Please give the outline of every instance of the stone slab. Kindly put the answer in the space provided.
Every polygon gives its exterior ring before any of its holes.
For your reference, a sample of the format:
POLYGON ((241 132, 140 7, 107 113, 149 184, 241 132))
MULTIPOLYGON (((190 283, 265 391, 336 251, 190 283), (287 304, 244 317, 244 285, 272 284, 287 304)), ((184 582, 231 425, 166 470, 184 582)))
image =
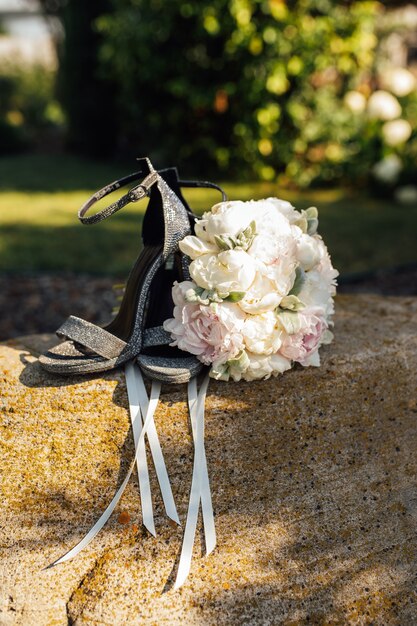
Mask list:
MULTIPOLYGON (((277 379, 253 383, 210 383, 207 405, 206 444, 219 544, 210 557, 202 556, 202 543, 197 540, 190 578, 177 593, 171 588, 181 542, 181 530, 164 518, 155 479, 152 475, 158 537, 154 539, 142 529, 136 478, 132 479, 118 509, 96 539, 76 559, 49 570, 42 569, 77 542, 108 504, 132 457, 133 449, 123 372, 111 372, 100 378, 58 378, 41 371, 35 355, 54 339, 49 336, 31 336, 0 345, 1 472, 0 553, 0 626, 123 625, 193 625, 398 624, 404 626, 417 624, 417 491, 416 487, 417 353, 417 298, 362 296, 338 296, 334 344, 324 349, 322 368, 294 369, 277 379)), ((185 401, 185 385, 164 390, 156 419, 181 519, 185 520, 192 468, 192 451, 185 401)))

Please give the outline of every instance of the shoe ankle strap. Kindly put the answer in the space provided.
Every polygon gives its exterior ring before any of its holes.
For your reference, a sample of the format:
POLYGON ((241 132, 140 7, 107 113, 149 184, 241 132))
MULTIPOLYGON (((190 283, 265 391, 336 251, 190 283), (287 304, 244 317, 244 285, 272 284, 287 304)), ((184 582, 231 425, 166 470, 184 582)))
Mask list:
POLYGON ((151 187, 158 179, 158 172, 153 170, 144 178, 140 184, 132 188, 123 196, 118 200, 95 214, 87 217, 85 215, 90 208, 98 201, 120 188, 138 179, 142 178, 143 172, 136 172, 109 184, 93 194, 84 204, 80 209, 78 213, 79 220, 84 224, 89 225, 97 223, 107 218, 131 202, 136 202, 148 195, 151 187))
MULTIPOLYGON (((91 225, 102 221, 115 213, 131 202, 136 202, 149 195, 150 187, 157 181, 159 172, 155 171, 148 158, 137 159, 145 164, 145 172, 149 172, 147 176, 143 179, 141 183, 133 187, 124 195, 120 199, 93 215, 89 216, 85 216, 89 209, 98 201, 122 187, 126 185, 142 178, 145 173, 142 171, 136 172, 115 181, 107 185, 93 194, 84 204, 80 209, 78 213, 78 217, 81 222, 86 225, 91 225)), ((208 188, 217 190, 221 193, 223 202, 227 201, 227 195, 221 187, 214 183, 206 181, 177 180, 178 187, 186 188, 208 188)), ((167 171, 174 168, 169 168, 166 170, 160 170, 160 175, 167 171)))
POLYGON ((209 188, 214 189, 218 191, 222 194, 222 202, 226 202, 228 198, 224 190, 218 185, 214 183, 207 181, 196 181, 178 180, 178 186, 186 188, 209 188))

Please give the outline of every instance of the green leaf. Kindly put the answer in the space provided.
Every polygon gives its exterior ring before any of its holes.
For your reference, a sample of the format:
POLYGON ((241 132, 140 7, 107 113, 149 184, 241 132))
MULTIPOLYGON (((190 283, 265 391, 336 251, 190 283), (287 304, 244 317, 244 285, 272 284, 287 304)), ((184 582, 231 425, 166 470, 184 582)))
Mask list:
POLYGON ((304 308, 305 308, 305 306, 303 302, 302 303, 296 295, 286 295, 281 301, 280 305, 279 305, 281 309, 284 309, 294 311, 298 311, 304 308))
POLYGON ((186 302, 192 303, 209 304, 209 300, 207 296, 208 292, 203 288, 196 286, 198 287, 188 289, 184 297, 186 302))
MULTIPOLYGON (((218 293, 215 289, 209 290, 202 288, 197 286, 197 287, 188 289, 185 295, 185 301, 192 303, 198 303, 204 305, 208 305, 211 303, 220 303, 231 295, 238 297, 240 293, 236 292, 231 293, 233 294, 225 293, 218 293)), ((239 301, 240 297, 236 300, 230 300, 233 301, 239 301)))
POLYGON ((223 365, 213 366, 212 367, 210 371, 210 377, 216 380, 220 380, 227 381, 229 380, 228 368, 227 364, 221 364, 223 365))
POLYGON ((256 222, 253 220, 248 227, 240 232, 236 238, 229 238, 236 242, 236 246, 244 250, 244 251, 248 250, 252 243, 254 239, 256 232, 256 222))
POLYGON ((308 227, 308 221, 306 217, 304 216, 303 216, 296 221, 296 225, 301 229, 303 233, 307 233, 308 227))
POLYGON ((318 210, 317 208, 312 206, 305 210, 304 212, 308 220, 314 219, 318 219, 318 210))
POLYGON ((290 296, 291 295, 298 296, 305 282, 306 278, 306 274, 304 270, 300 267, 297 267, 296 271, 296 275, 293 286, 288 295, 290 296))
POLYGON ((301 328, 301 324, 299 315, 296 311, 283 310, 277 309, 277 316, 281 324, 286 332, 291 335, 297 333, 301 328))
POLYGON ((207 296, 210 302, 219 303, 221 303, 224 299, 224 294, 221 294, 219 293, 215 290, 211 290, 207 292, 207 296))
POLYGON ((230 292, 227 297, 224 298, 225 301, 233 302, 235 303, 240 301, 244 298, 245 294, 245 292, 230 292))
POLYGON ((245 228, 239 236, 243 236, 243 237, 248 239, 253 237, 255 235, 256 231, 256 222, 253 220, 246 229, 245 228))
POLYGON ((314 219, 310 220, 309 218, 308 222, 307 233, 309 235, 313 235, 317 232, 318 226, 319 223, 317 219, 314 219))
POLYGON ((307 234, 312 235, 316 233, 319 224, 318 217, 318 212, 317 208, 313 206, 314 207, 310 207, 302 212, 303 216, 307 219, 307 234))
POLYGON ((250 363, 250 361, 248 356, 245 350, 242 350, 236 357, 227 361, 227 365, 236 369, 242 372, 246 370, 250 363))
POLYGON ((214 237, 215 241, 216 244, 221 251, 226 251, 231 249, 234 247, 229 240, 222 236, 215 235, 214 237))

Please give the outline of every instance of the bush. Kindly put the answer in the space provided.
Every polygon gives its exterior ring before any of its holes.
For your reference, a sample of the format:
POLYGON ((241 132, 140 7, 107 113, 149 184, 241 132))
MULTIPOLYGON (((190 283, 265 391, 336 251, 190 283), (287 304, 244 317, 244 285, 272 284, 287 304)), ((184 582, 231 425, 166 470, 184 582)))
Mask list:
POLYGON ((375 17, 380 5, 375 1, 334 3, 329 0, 302 0, 295 2, 280 0, 206 0, 169 3, 158 0, 113 0, 114 13, 101 17, 96 24, 105 41, 101 49, 101 60, 104 71, 109 72, 119 87, 119 106, 122 113, 124 142, 139 154, 151 153, 164 162, 181 162, 196 173, 227 172, 227 176, 243 177, 250 174, 270 181, 280 174, 282 181, 294 181, 301 186, 338 180, 356 175, 362 170, 354 161, 361 149, 359 140, 363 127, 362 121, 343 105, 343 95, 372 73, 376 50, 375 17))
POLYGON ((61 125, 63 121, 63 115, 59 105, 54 99, 53 95, 54 89, 55 72, 40 65, 30 66, 8 64, 2 68, 2 73, 0 77, 0 91, 2 95, 0 102, 0 153, 7 154, 11 152, 17 152, 40 142, 46 131, 61 125))

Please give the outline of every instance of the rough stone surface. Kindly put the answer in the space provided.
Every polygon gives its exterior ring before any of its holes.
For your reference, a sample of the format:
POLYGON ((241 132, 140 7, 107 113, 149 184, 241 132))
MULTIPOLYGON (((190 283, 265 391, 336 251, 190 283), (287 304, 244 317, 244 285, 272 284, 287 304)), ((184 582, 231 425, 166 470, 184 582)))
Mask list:
MULTIPOLYGON (((0 345, 1 483, 0 626, 105 625, 147 625, 336 624, 409 625, 417 623, 417 536, 416 443, 417 299, 370 296, 342 296, 338 298, 334 345, 324 348, 322 368, 294 369, 280 378, 257 383, 211 383, 207 405, 206 444, 219 544, 211 556, 201 557, 202 545, 197 541, 190 578, 178 593, 171 589, 182 531, 166 522, 153 476, 158 537, 154 540, 140 526, 140 510, 136 479, 131 481, 119 507, 99 536, 74 560, 44 572, 42 568, 66 551, 87 531, 110 500, 133 454, 123 373, 114 371, 101 378, 75 378, 66 380, 44 374, 33 355, 51 340, 50 336, 32 337, 0 345)), ((192 453, 185 403, 185 386, 165 390, 156 417, 181 519, 185 517, 191 477, 192 453)))

